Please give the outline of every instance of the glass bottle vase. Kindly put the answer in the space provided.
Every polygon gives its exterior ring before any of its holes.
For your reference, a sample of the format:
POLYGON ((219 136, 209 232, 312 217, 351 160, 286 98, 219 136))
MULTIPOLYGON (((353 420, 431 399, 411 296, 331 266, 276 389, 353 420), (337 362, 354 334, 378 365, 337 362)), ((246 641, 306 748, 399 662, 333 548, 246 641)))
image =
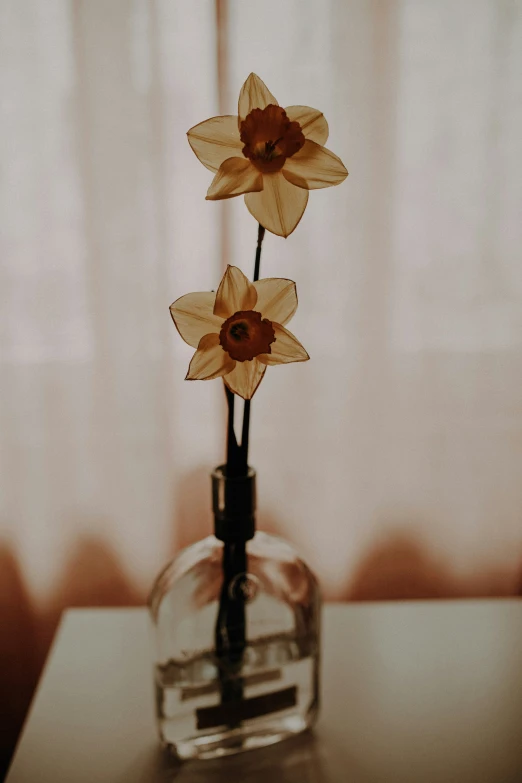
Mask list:
POLYGON ((312 727, 319 708, 320 594, 315 576, 290 545, 279 538, 254 530, 255 472, 250 468, 247 477, 228 478, 222 465, 212 475, 216 533, 182 551, 158 576, 149 599, 155 643, 155 682, 157 723, 161 740, 179 759, 212 758, 272 744, 312 727))

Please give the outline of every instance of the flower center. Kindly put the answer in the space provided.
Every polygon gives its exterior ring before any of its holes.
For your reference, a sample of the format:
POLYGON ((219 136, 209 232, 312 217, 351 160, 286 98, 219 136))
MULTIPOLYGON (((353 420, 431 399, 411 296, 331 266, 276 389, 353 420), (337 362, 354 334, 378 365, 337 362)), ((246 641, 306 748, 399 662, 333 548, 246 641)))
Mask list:
POLYGON ((278 106, 271 104, 262 109, 256 108, 251 111, 240 125, 240 137, 244 145, 242 152, 262 173, 270 173, 278 171, 282 168, 287 158, 292 156, 302 148, 305 142, 305 138, 297 121, 290 121, 284 109, 278 106))
POLYGON ((220 344, 232 359, 242 362, 249 360, 262 353, 271 353, 271 345, 275 340, 275 333, 271 322, 267 319, 262 318, 261 313, 252 310, 248 311, 238 311, 228 318, 222 325, 219 337, 220 344))

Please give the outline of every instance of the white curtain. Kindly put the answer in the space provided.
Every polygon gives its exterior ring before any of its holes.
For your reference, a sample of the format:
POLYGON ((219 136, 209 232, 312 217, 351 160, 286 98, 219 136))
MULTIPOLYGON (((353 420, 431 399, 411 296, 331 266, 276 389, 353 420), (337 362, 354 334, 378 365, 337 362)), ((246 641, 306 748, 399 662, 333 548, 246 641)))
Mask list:
POLYGON ((309 363, 269 369, 252 405, 251 461, 259 473, 259 524, 294 541, 316 570, 329 598, 516 593, 522 557, 522 79, 522 3, 518 0, 401 0, 386 2, 351 0, 231 0, 227 2, 154 0, 0 0, 0 240, 1 246, 0 557, 40 613, 74 602, 141 600, 158 569, 178 548, 211 531, 208 473, 223 457, 224 398, 221 382, 184 383, 190 353, 171 323, 167 306, 185 292, 215 288, 228 261, 252 274, 256 226, 240 198, 223 206, 203 199, 211 177, 191 152, 184 133, 194 124, 219 113, 235 113, 239 87, 252 70, 264 80, 282 105, 301 103, 322 109, 330 124, 329 146, 346 163, 351 175, 342 186, 312 193, 301 225, 288 240, 266 236, 261 275, 288 277, 297 281, 300 307, 291 327, 313 357, 309 363))

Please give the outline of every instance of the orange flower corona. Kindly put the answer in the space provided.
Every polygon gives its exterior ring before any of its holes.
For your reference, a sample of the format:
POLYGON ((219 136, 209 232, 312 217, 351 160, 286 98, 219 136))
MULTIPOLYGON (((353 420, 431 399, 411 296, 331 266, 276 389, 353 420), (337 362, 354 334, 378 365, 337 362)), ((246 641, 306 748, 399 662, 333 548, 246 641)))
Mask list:
POLYGON ((275 340, 275 333, 271 322, 256 311, 238 311, 225 321, 220 331, 220 346, 236 361, 245 361, 250 360, 263 353, 271 353, 271 345, 275 340))
POLYGON ((278 106, 270 104, 263 109, 253 109, 240 125, 240 138, 245 145, 242 151, 262 173, 272 173, 278 171, 284 166, 286 159, 292 156, 302 148, 305 142, 305 138, 298 122, 289 120, 285 110, 278 106))

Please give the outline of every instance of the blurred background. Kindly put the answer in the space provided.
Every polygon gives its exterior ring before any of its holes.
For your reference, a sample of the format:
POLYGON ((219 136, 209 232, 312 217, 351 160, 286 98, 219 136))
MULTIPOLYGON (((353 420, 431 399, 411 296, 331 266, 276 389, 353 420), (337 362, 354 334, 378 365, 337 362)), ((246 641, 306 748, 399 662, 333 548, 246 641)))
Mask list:
POLYGON ((303 104, 322 109, 330 125, 329 147, 342 158, 351 174, 341 187, 312 192, 303 220, 291 238, 265 237, 261 276, 289 277, 297 281, 300 306, 291 328, 311 353, 312 362, 269 369, 252 405, 251 461, 259 474, 259 526, 293 540, 316 571, 329 600, 433 598, 517 595, 522 581, 522 1, 513 0, 284 0, 0 0, 0 297, 0 768, 6 764, 61 612, 66 606, 142 604, 156 572, 176 551, 211 531, 209 471, 224 458, 225 405, 221 382, 184 383, 191 353, 170 322, 169 303, 186 292, 216 288, 227 262, 252 275, 257 227, 240 197, 223 204, 203 200, 212 176, 197 160, 186 141, 187 128, 219 113, 235 114, 240 86, 252 70, 262 78, 282 105, 303 104))

